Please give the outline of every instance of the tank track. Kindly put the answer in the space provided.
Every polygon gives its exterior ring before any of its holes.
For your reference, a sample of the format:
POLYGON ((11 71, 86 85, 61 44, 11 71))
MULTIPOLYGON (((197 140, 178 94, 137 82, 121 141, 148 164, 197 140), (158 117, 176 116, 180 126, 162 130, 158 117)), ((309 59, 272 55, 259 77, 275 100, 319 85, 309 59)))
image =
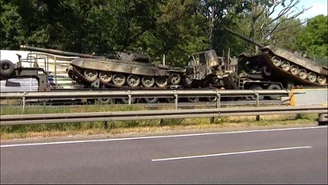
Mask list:
MULTIPOLYGON (((80 72, 84 70, 76 67, 73 67, 68 69, 69 76, 71 79, 76 81, 86 86, 89 86, 94 82, 98 80, 101 84, 101 87, 109 88, 113 89, 111 88, 126 90, 135 90, 142 89, 146 90, 165 89, 176 89, 182 86, 178 84, 168 84, 163 87, 160 87, 156 86, 156 82, 152 87, 145 87, 141 85, 141 82, 139 82, 139 85, 135 87, 127 85, 127 82, 123 83, 125 84, 121 86, 116 85, 112 83, 112 79, 110 82, 106 83, 100 80, 99 75, 97 75, 97 78, 93 81, 91 82, 80 72)), ((118 74, 122 74, 126 76, 125 74, 121 73, 116 73, 118 74)), ((170 76, 167 80, 169 81, 170 80, 170 76)))
MULTIPOLYGON (((168 85, 164 87, 155 87, 157 86, 149 87, 145 87, 141 86, 133 87, 127 85, 121 86, 117 86, 113 84, 109 83, 105 83, 101 82, 101 86, 100 86, 95 90, 100 90, 104 89, 109 90, 155 90, 176 89, 186 89, 181 85, 168 85)), ((80 69, 75 68, 77 67, 72 67, 68 69, 68 71, 70 78, 86 86, 84 87, 88 89, 96 89, 94 88, 90 88, 90 85, 94 82, 89 82, 89 80, 81 73, 80 69)), ((105 104, 112 104, 116 101, 123 102, 121 103, 127 104, 128 102, 128 98, 101 98, 97 100, 100 102, 98 103, 105 104)), ((155 103, 160 101, 159 98, 147 97, 139 99, 137 98, 132 98, 132 102, 130 103, 134 103, 137 101, 144 101, 147 103, 155 103)), ((186 99, 189 102, 196 102, 200 101, 200 98, 196 97, 191 97, 186 99)), ((208 101, 212 102, 216 101, 216 97, 208 97, 208 101)), ((174 98, 163 98, 168 102, 175 102, 174 98)), ((208 89, 216 89, 218 88, 212 87, 208 87, 208 89)), ((95 81, 99 80, 99 76, 95 81)))
POLYGON ((273 54, 268 51, 265 51, 265 53, 269 58, 269 65, 270 67, 279 71, 287 75, 291 78, 297 81, 302 82, 302 84, 320 86, 327 86, 327 81, 328 75, 320 74, 318 73, 305 68, 303 66, 296 64, 293 62, 273 54))

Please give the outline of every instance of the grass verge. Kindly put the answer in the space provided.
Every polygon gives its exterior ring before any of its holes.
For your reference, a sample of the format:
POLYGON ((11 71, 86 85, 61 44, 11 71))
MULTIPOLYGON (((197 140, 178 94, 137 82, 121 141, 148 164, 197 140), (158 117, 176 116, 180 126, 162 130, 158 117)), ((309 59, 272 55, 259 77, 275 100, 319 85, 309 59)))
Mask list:
MULTIPOLYGON (((195 130, 220 128, 239 128, 262 127, 277 125, 284 125, 307 124, 310 122, 315 122, 317 118, 317 114, 302 114, 301 117, 296 119, 296 115, 276 115, 261 116, 260 121, 256 121, 255 116, 215 117, 212 123, 210 118, 196 118, 174 119, 152 120, 113 121, 103 122, 64 123, 53 124, 25 125, 1 126, 0 131, 0 139, 4 140, 21 138, 42 137, 52 137, 74 135, 98 135, 107 134, 111 135, 139 133, 148 133, 168 131, 189 130, 195 130)), ((89 106, 81 105, 82 106, 66 107, 44 106, 45 107, 33 106, 27 107, 25 111, 23 111, 14 107, 1 107, 1 115, 20 114, 31 114, 54 113, 98 112, 113 111, 123 111, 148 110, 144 107, 136 105, 131 106, 127 105, 87 105, 89 106)), ((160 108, 166 110, 175 108, 173 106, 162 107, 160 108)))

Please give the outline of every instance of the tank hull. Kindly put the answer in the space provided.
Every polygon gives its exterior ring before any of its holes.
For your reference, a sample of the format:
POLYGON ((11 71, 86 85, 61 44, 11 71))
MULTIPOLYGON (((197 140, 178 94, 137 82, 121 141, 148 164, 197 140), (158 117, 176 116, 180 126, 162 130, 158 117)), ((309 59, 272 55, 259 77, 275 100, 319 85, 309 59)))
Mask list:
POLYGON ((284 60, 288 60, 288 61, 293 63, 294 64, 301 66, 306 69, 326 76, 328 75, 328 67, 326 67, 317 63, 313 60, 300 56, 294 53, 287 50, 283 49, 273 46, 267 46, 262 49, 263 52, 272 52, 273 57, 274 56, 277 56, 283 59, 284 60))
POLYGON ((128 60, 126 58, 116 59, 112 59, 104 58, 106 59, 84 58, 78 58, 71 61, 71 65, 68 71, 69 75, 72 79, 77 81, 87 86, 91 85, 98 80, 100 81, 100 86, 111 87, 116 87, 120 88, 123 87, 140 88, 138 89, 147 88, 165 88, 171 85, 181 85, 182 81, 182 77, 184 73, 184 70, 180 68, 175 68, 168 66, 160 65, 156 65, 149 62, 150 61, 143 60, 143 62, 128 60))
POLYGON ((165 69, 161 69, 155 65, 151 64, 147 64, 136 62, 123 62, 119 60, 109 59, 102 60, 92 59, 86 59, 78 58, 71 61, 71 65, 78 67, 82 69, 89 69, 101 71, 115 72, 118 73, 132 74, 150 76, 169 76, 169 71, 165 69))
POLYGON ((301 77, 299 72, 298 74, 291 72, 290 66, 288 70, 281 64, 277 66, 274 61, 278 55, 272 55, 272 53, 266 51, 262 53, 257 55, 253 55, 241 54, 239 57, 239 62, 244 64, 248 61, 254 65, 258 65, 256 66, 257 72, 262 74, 261 78, 276 81, 287 82, 285 83, 292 82, 295 84, 303 85, 320 86, 327 86, 327 81, 325 80, 319 84, 318 77, 323 78, 327 78, 328 76, 327 70, 322 66, 316 63, 309 60, 309 63, 305 63, 305 60, 300 60, 303 58, 298 58, 294 56, 290 57, 287 61, 284 57, 282 63, 288 61, 293 67, 297 66, 299 70, 307 71, 307 74, 311 73, 317 76, 316 80, 312 80, 307 77, 301 77), (306 65, 308 67, 302 67, 306 65))
POLYGON ((254 42, 253 40, 226 28, 223 28, 228 32, 241 38, 249 42, 254 44, 260 48, 263 53, 259 55, 264 55, 268 54, 269 58, 266 57, 265 61, 267 69, 278 72, 282 76, 288 77, 290 79, 283 79, 290 81, 295 80, 301 84, 299 85, 306 84, 311 84, 321 86, 327 86, 328 71, 328 67, 321 65, 310 59, 289 51, 285 49, 280 48, 271 45, 267 46, 254 42))

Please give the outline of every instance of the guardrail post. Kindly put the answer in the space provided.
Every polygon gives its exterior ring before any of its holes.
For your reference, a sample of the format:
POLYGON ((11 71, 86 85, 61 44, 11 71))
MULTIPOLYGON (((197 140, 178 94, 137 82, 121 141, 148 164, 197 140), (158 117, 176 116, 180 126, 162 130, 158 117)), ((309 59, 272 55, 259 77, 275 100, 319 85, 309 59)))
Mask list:
POLYGON ((216 108, 220 108, 221 104, 221 97, 220 93, 217 93, 216 96, 217 96, 216 107, 216 108))
MULTIPOLYGON (((256 101, 256 107, 259 107, 259 103, 260 99, 259 101, 260 96, 258 92, 255 90, 253 91, 255 91, 256 101)), ((260 115, 256 115, 256 121, 260 121, 260 115)))
POLYGON ((131 105, 132 103, 132 98, 130 90, 127 92, 129 93, 128 95, 129 101, 128 99, 128 104, 131 105))
POLYGON ((164 120, 162 119, 160 119, 160 124, 159 122, 160 126, 164 126, 164 120))
POLYGON ((43 103, 43 107, 45 114, 46 112, 46 101, 44 101, 43 103))
MULTIPOLYGON (((219 92, 217 92, 216 97, 217 98, 216 101, 216 107, 217 109, 221 107, 221 96, 219 92)), ((213 124, 215 121, 215 117, 211 117, 210 120, 210 124, 213 124)))
POLYGON ((301 117, 302 119, 301 114, 296 114, 296 119, 301 119, 301 117))
POLYGON ((23 113, 25 113, 26 100, 25 93, 24 94, 22 98, 23 108, 23 113))
POLYGON ((175 96, 175 108, 177 111, 178 107, 178 95, 175 91, 174 98, 175 96))
POLYGON ((108 122, 106 121, 104 121, 104 127, 107 131, 108 127, 108 122))

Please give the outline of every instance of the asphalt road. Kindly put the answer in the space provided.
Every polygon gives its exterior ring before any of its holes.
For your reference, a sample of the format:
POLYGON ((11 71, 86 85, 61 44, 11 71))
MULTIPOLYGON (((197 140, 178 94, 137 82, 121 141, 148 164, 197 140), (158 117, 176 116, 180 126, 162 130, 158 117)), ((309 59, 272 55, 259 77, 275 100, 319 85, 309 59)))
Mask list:
POLYGON ((42 143, 29 143, 1 144, 1 183, 312 183, 328 183, 327 176, 327 126, 319 127, 296 128, 253 131, 221 132, 177 135, 148 136, 132 138, 120 138, 96 140, 63 141, 42 143))

